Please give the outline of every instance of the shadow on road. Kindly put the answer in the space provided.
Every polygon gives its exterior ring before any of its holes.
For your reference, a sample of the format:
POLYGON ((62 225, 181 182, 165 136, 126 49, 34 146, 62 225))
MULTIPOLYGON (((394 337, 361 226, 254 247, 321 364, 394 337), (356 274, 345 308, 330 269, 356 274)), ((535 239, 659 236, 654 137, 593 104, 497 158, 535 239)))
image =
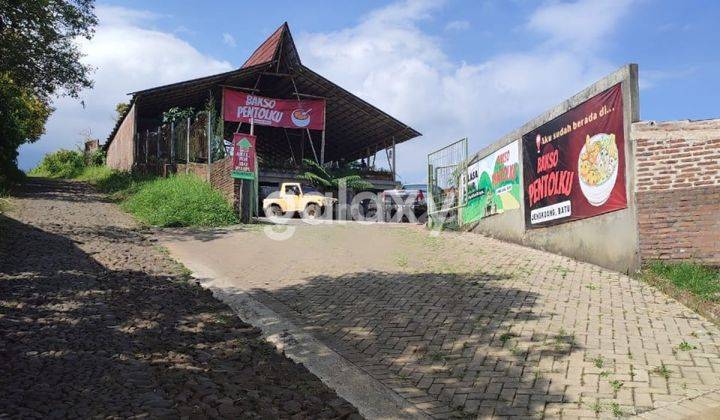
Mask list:
POLYGON ((539 296, 532 292, 506 286, 509 277, 485 273, 469 274, 360 272, 337 277, 319 276, 308 278, 304 283, 275 290, 254 289, 255 298, 293 321, 400 394, 432 414, 454 414, 532 415, 544 412, 545 404, 564 401, 564 388, 551 388, 546 375, 558 372, 542 371, 540 361, 549 357, 558 363, 581 348, 570 334, 532 333, 531 325, 540 319, 533 311, 539 296))
MULTIPOLYGON (((98 252, 125 253, 130 243, 140 241, 138 233, 116 228, 79 228, 72 231, 74 239, 48 232, 0 214, 0 366, 4 367, 0 380, 0 416, 51 417, 130 416, 148 413, 152 417, 238 417, 242 415, 268 417, 299 415, 311 417, 332 417, 354 413, 353 409, 302 367, 291 362, 257 337, 259 332, 238 319, 229 308, 212 298, 209 292, 192 283, 164 257, 142 260, 146 264, 158 264, 150 270, 108 269, 77 245, 83 243, 98 252), (114 243, 123 244, 116 250, 112 248, 114 243)), ((146 246, 117 257, 118 264, 132 262, 132 252, 155 252, 146 246)), ((55 195, 54 189, 40 194, 55 195)))

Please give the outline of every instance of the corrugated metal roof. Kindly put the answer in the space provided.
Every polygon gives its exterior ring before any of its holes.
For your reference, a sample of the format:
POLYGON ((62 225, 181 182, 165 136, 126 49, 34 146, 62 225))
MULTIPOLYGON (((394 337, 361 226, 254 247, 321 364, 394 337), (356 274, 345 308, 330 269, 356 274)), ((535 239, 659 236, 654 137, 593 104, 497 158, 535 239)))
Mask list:
POLYGON ((285 22, 257 48, 241 67, 244 68, 273 61, 281 43, 283 32, 287 31, 287 22, 285 22))
MULTIPOLYGON (((390 145, 393 141, 397 144, 419 136, 417 131, 302 65, 287 24, 284 23, 257 49, 241 68, 233 71, 139 91, 133 94, 133 100, 138 101, 140 111, 146 115, 158 115, 173 106, 191 106, 207 97, 208 91, 224 85, 256 89, 259 95, 286 99, 295 98, 295 89, 302 94, 324 98, 326 102, 326 161, 344 159, 351 161, 368 155, 368 151, 380 150, 390 145)), ((282 130, 269 127, 257 126, 256 130, 263 138, 263 142, 258 144, 258 153, 285 157, 289 136, 293 137, 301 135, 297 130, 282 130)), ((109 144, 119 126, 119 122, 109 137, 109 144)))

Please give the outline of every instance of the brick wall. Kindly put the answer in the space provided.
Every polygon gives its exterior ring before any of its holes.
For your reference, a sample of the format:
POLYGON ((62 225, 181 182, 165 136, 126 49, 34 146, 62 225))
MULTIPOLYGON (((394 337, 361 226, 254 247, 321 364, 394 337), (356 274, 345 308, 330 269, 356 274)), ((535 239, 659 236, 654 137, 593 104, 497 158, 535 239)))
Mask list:
MULTIPOLYGON (((230 203, 234 203, 235 192, 234 189, 234 180, 231 176, 232 168, 232 161, 231 157, 226 157, 211 164, 210 182, 212 186, 223 194, 230 203)), ((196 175, 202 179, 207 179, 207 165, 204 163, 189 163, 188 172, 196 175)), ((185 173, 187 164, 177 164, 177 173, 181 174, 185 173)))
POLYGON ((635 152, 636 199, 637 203, 640 253, 642 261, 659 260, 697 260, 708 264, 720 266, 720 120, 704 121, 640 122, 632 125, 632 136, 635 152))

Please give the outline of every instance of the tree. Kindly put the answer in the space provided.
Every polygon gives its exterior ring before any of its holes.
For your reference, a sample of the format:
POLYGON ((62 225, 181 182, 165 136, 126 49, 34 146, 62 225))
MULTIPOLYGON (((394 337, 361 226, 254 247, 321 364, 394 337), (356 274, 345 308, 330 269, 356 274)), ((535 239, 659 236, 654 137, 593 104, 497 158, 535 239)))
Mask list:
POLYGON ((347 188, 356 191, 372 189, 374 184, 362 179, 359 175, 349 175, 337 177, 333 175, 315 161, 308 159, 304 159, 303 164, 309 169, 298 177, 323 191, 330 191, 337 192, 339 188, 340 184, 344 182, 347 188))
POLYGON ((115 122, 120 121, 120 119, 124 116, 127 111, 129 107, 129 103, 125 102, 121 102, 116 104, 115 111, 116 111, 115 122))
POLYGON ((29 89, 42 99, 48 101, 52 95, 61 92, 76 98, 81 89, 92 87, 92 83, 89 77, 90 67, 80 62, 82 55, 76 43, 78 36, 88 39, 92 37, 97 20, 94 14, 93 0, 0 0, 0 72, 7 73, 16 84, 29 89))
POLYGON ((90 67, 80 62, 82 55, 76 43, 78 37, 91 39, 97 20, 94 14, 93 0, 0 0, 0 172, 0 177, 7 179, 8 174, 17 172, 16 163, 18 147, 24 143, 37 141, 44 132, 44 125, 52 110, 50 103, 53 97, 60 95, 78 96, 81 90, 93 86, 89 77, 90 67))
POLYGON ((51 110, 45 102, 41 100, 28 89, 19 86, 5 73, 0 73, 0 188, 9 180, 13 180, 19 176, 16 164, 18 146, 24 143, 37 141, 44 132, 44 127, 51 110))

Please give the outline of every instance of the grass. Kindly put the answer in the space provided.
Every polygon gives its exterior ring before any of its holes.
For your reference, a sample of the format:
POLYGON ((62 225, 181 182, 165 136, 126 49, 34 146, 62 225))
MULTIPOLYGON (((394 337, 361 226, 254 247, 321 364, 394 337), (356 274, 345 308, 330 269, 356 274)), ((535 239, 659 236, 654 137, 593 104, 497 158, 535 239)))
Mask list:
POLYGON ((647 269, 650 273, 668 280, 674 285, 680 289, 688 291, 702 299, 720 303, 720 270, 707 267, 691 262, 672 263, 660 262, 654 262, 648 265, 647 269))
POLYGON ((236 223, 237 219, 231 206, 219 192, 215 190, 207 183, 194 175, 179 175, 166 178, 158 178, 143 182, 137 186, 137 191, 122 202, 121 207, 134 215, 144 222, 151 225, 164 227, 179 226, 220 226, 236 223))
POLYGON ((688 341, 683 341, 679 344, 678 348, 683 351, 688 351, 697 349, 697 346, 694 345, 687 342, 688 341))
POLYGON ((615 380, 611 380, 613 381, 609 381, 610 386, 612 387, 615 392, 619 391, 622 386, 624 385, 624 382, 623 381, 615 380))
MULTIPOLYGON (((55 178, 74 179, 90 183, 120 203, 121 207, 135 216, 146 224, 163 227, 197 226, 212 227, 234 224, 238 221, 232 207, 220 193, 212 188, 208 183, 193 175, 180 175, 162 178, 113 170, 103 164, 87 165, 81 152, 61 150, 45 156, 39 166, 31 171, 29 175, 55 178)), ((97 164, 98 158, 93 157, 97 164)))
POLYGON ((670 378, 672 371, 668 369, 666 365, 663 364, 665 363, 661 363, 661 366, 657 367, 651 371, 651 372, 659 375, 665 378, 666 380, 670 378))
POLYGON ((618 402, 612 402, 610 405, 610 409, 613 416, 616 417, 623 417, 625 414, 622 410, 618 402))
POLYGON ((692 262, 673 263, 656 261, 646 265, 639 276, 643 281, 657 288, 685 305, 716 323, 720 324, 720 269, 708 267, 692 262))

